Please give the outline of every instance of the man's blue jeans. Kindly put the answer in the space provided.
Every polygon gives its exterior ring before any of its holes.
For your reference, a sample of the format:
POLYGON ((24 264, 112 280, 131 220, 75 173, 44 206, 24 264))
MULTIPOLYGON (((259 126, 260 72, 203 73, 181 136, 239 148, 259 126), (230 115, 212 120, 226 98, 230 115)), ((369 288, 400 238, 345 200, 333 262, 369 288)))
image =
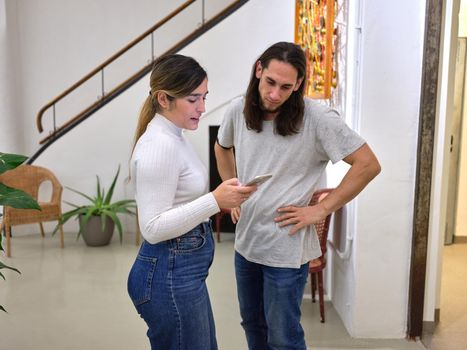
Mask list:
POLYGON ((184 235, 173 239, 155 244, 143 243, 128 278, 128 292, 138 312, 148 325, 147 334, 149 338, 152 350, 217 350, 214 321, 208 293, 205 281, 213 259, 214 245, 210 223, 202 223, 184 235))
POLYGON ((243 327, 245 331, 248 345, 250 350, 307 350, 304 338, 304 332, 300 323, 301 312, 300 308, 308 273, 308 263, 303 265, 299 269, 270 267, 248 261, 236 251, 235 256, 235 264, 238 296, 243 327))

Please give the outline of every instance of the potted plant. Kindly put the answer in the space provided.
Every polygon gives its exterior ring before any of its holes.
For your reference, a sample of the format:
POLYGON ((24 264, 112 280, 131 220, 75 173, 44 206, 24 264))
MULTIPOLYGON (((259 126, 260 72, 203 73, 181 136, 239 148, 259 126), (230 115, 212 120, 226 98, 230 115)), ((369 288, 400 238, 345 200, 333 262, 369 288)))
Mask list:
POLYGON ((123 231, 121 222, 117 214, 126 214, 133 215, 137 214, 133 210, 136 206, 135 200, 126 199, 114 202, 111 202, 116 182, 120 171, 119 167, 107 194, 101 186, 99 177, 97 175, 97 189, 94 197, 89 196, 77 190, 67 187, 66 188, 74 192, 87 199, 89 203, 85 205, 78 205, 67 202, 64 202, 75 208, 67 212, 63 213, 57 226, 54 231, 54 234, 58 229, 60 224, 61 226, 70 219, 74 218, 79 220, 79 230, 77 240, 82 235, 85 242, 88 246, 103 246, 109 244, 113 234, 114 228, 116 225, 119 233, 120 243, 122 243, 123 235, 123 231))
MULTIPOLYGON (((0 206, 9 206, 20 209, 35 209, 40 210, 39 204, 28 194, 21 190, 9 187, 0 182, 0 206)), ((2 153, 0 151, 0 174, 17 167, 23 163, 28 158, 22 155, 2 153)), ((0 261, 0 269, 9 269, 19 273, 21 272, 17 269, 9 266, 0 261)), ((0 230, 0 250, 3 251, 2 242, 2 230, 0 230)), ((0 310, 7 312, 2 305, 0 305, 0 310)), ((5 277, 0 271, 0 277, 5 278, 5 277)), ((0 217, 2 216, 0 212, 0 217)))

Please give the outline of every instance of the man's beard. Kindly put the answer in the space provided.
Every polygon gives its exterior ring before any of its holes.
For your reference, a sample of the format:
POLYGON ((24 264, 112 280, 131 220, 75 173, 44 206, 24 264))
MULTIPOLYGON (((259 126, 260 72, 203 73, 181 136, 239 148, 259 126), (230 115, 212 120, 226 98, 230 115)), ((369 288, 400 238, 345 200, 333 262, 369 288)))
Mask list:
POLYGON ((261 100, 260 101, 260 108, 263 112, 268 113, 274 114, 279 112, 282 106, 283 105, 279 105, 277 108, 273 109, 270 109, 266 108, 261 100))

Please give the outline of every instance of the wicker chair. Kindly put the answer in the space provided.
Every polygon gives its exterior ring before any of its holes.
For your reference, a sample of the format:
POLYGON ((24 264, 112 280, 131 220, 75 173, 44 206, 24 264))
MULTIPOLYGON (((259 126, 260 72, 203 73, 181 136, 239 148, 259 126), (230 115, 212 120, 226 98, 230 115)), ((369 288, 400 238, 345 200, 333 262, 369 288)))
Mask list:
MULTIPOLYGON (((331 212, 326 218, 315 224, 315 227, 318 237, 322 254, 321 256, 309 262, 309 271, 311 283, 312 302, 316 301, 315 297, 316 287, 318 288, 321 322, 325 323, 324 302, 323 277, 323 271, 326 266, 327 238, 332 214, 331 212)), ((334 189, 322 189, 316 191, 313 195, 309 205, 316 205, 334 189)))
MULTIPOLYGON (((50 181, 52 185, 52 194, 50 202, 38 202, 42 210, 24 209, 17 209, 7 206, 4 207, 4 212, 3 221, 0 227, 0 234, 5 227, 6 235, 6 253, 9 258, 11 255, 11 226, 24 224, 39 223, 42 237, 45 236, 42 222, 57 220, 61 217, 61 202, 62 186, 52 172, 42 167, 27 165, 22 165, 14 169, 6 172, 0 175, 0 182, 11 187, 23 190, 37 200, 40 185, 44 182, 50 181)), ((62 249, 64 246, 64 237, 62 228, 60 225, 60 242, 62 249)))

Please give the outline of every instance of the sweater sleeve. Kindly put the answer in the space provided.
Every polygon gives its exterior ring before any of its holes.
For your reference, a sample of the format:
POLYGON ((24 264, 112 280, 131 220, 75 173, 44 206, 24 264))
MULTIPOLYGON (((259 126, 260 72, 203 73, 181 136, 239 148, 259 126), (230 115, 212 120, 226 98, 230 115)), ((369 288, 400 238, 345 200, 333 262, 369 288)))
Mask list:
POLYGON ((141 232, 145 240, 152 244, 177 237, 187 232, 220 210, 212 193, 208 193, 198 198, 177 207, 173 207, 174 199, 176 194, 179 174, 181 165, 176 143, 166 139, 160 139, 156 142, 147 142, 138 147, 133 166, 136 185, 136 199, 138 208, 139 224, 141 232))

